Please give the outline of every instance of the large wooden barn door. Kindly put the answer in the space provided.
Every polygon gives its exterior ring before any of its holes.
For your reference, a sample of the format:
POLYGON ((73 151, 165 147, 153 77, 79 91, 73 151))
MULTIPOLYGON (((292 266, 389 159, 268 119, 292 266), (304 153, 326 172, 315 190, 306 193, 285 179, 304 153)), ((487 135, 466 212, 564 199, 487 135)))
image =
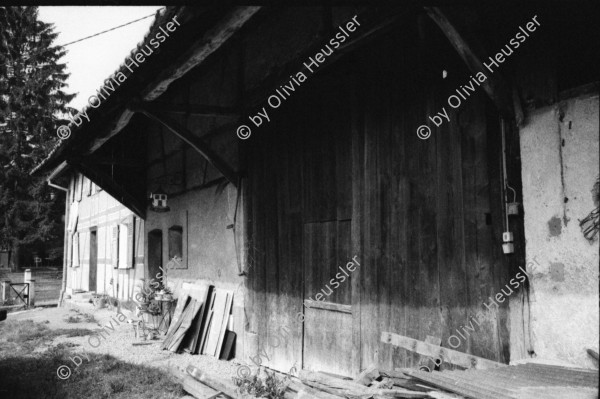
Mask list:
MULTIPOLYGON (((413 352, 381 341, 382 332, 390 332, 420 340, 439 339, 443 347, 450 348, 449 339, 471 324, 478 312, 486 310, 472 334, 462 337, 454 349, 505 363, 509 354, 508 301, 488 310, 483 306, 507 284, 523 263, 522 250, 508 257, 502 253, 503 220, 499 118, 481 86, 454 110, 446 100, 469 80, 470 73, 434 23, 425 17, 417 27, 417 21, 400 25, 381 39, 315 77, 277 110, 270 110, 271 122, 247 140, 250 190, 251 268, 249 279, 249 332, 257 335, 258 347, 266 348, 269 366, 287 371, 291 365, 351 376, 374 363, 385 369, 414 366, 426 360, 413 352), (343 282, 336 274, 356 255, 361 265, 343 282), (291 329, 291 336, 285 344, 275 348, 275 330, 282 326, 291 329), (425 123, 433 129, 430 139, 418 139, 416 129, 425 123), (437 126, 428 118, 441 112, 447 117, 437 126), (299 312, 305 319, 303 323, 296 322, 299 312), (315 296, 328 293, 320 302, 315 296)), ((519 167, 508 168, 519 193, 519 167)), ((509 138, 509 150, 518 151, 518 137, 509 138)), ((514 228, 516 242, 522 242, 522 228, 514 228)))
POLYGON ((345 375, 352 375, 352 328, 351 285, 352 274, 345 270, 346 265, 357 252, 351 248, 352 183, 351 178, 351 139, 346 107, 346 96, 339 96, 343 88, 338 78, 339 88, 319 86, 320 95, 307 128, 304 143, 303 169, 304 197, 303 220, 304 315, 303 367, 310 370, 330 372, 345 375))
POLYGON ((335 277, 340 271, 337 266, 345 266, 359 251, 351 246, 352 214, 352 141, 348 94, 351 78, 337 75, 302 91, 275 112, 269 125, 248 140, 250 207, 250 265, 248 302, 249 314, 248 332, 257 337, 257 350, 264 349, 262 360, 267 366, 286 372, 293 366, 349 375, 353 360, 353 315, 351 305, 353 280, 358 270, 343 279, 335 277), (277 336, 280 328, 290 330, 289 336, 280 345, 277 336))

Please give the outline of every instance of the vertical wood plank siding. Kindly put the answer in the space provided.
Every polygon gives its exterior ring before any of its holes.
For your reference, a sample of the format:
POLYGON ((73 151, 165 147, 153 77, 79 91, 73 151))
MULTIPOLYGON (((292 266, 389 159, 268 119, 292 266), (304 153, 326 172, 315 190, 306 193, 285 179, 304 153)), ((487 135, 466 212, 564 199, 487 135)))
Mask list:
MULTIPOLYGON (((448 106, 447 97, 468 80, 470 75, 441 35, 430 22, 415 19, 342 60, 322 76, 314 76, 278 109, 268 110, 272 121, 253 131, 251 139, 244 143, 249 178, 250 222, 249 331, 257 333, 259 343, 269 354, 270 366, 284 370, 312 353, 306 353, 311 338, 306 336, 308 325, 296 322, 304 299, 326 286, 338 267, 357 254, 361 265, 327 301, 352 306, 351 333, 338 335, 346 341, 335 345, 353 350, 350 359, 340 353, 340 373, 351 374, 373 363, 388 368, 417 365, 422 359, 417 355, 380 342, 381 331, 390 331, 424 341, 428 335, 442 339, 442 345, 448 347, 447 339, 464 326, 510 279, 511 266, 501 251, 502 213, 498 116, 480 88, 455 110, 448 106), (286 346, 273 347, 268 344, 269 335, 283 325, 293 332, 286 346), (427 118, 444 108, 449 111, 450 121, 437 128, 427 118), (416 137, 417 126, 430 124, 433 134, 427 141, 416 137), (443 79, 441 70, 447 70, 448 77, 443 79)), ((455 349, 501 362, 508 361, 507 303, 487 313, 485 320, 455 349)), ((316 317, 325 329, 347 323, 321 313, 316 317)))

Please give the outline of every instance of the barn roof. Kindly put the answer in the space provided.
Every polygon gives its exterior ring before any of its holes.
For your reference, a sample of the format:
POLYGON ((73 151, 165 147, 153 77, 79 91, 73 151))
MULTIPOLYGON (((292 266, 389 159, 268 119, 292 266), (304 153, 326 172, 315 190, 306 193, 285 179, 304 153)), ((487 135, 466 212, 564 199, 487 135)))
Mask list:
POLYGON ((117 76, 121 77, 122 85, 114 85, 115 90, 95 108, 88 105, 81 111, 87 113, 89 121, 84 117, 80 126, 73 126, 69 137, 56 143, 46 158, 31 171, 32 174, 51 171, 74 154, 79 156, 92 153, 126 126, 133 115, 131 104, 137 101, 153 101, 167 90, 170 84, 201 63, 235 33, 261 7, 236 7, 230 8, 170 6, 158 11, 153 23, 144 38, 106 81, 116 81, 117 76), (181 26, 142 63, 134 69, 130 60, 154 39, 174 17, 180 22, 181 26))

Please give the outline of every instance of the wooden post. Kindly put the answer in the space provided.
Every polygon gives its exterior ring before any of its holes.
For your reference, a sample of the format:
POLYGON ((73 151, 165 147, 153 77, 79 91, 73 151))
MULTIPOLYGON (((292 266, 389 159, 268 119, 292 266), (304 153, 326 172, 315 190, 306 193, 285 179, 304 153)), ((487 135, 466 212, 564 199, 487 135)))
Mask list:
POLYGON ((33 274, 30 269, 26 269, 24 275, 24 282, 29 284, 28 295, 29 301, 28 305, 31 307, 35 305, 35 281, 36 280, 32 279, 33 274))
POLYGON ((2 282, 2 301, 4 302, 8 300, 9 296, 10 285, 11 281, 10 280, 6 280, 2 282))

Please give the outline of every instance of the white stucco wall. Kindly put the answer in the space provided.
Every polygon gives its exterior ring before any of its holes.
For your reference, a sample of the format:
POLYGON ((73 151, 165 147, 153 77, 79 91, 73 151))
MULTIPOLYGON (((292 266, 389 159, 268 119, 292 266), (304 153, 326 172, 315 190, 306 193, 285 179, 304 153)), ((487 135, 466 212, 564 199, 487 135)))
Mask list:
POLYGON ((520 130, 527 263, 531 264, 534 256, 539 264, 530 269, 532 293, 531 298, 531 323, 533 347, 538 358, 555 359, 587 367, 594 365, 584 349, 591 348, 598 349, 599 335, 599 247, 598 240, 592 243, 585 239, 578 223, 596 207, 591 190, 599 173, 599 103, 597 94, 564 101, 556 105, 537 110, 529 114, 525 125, 520 130))

